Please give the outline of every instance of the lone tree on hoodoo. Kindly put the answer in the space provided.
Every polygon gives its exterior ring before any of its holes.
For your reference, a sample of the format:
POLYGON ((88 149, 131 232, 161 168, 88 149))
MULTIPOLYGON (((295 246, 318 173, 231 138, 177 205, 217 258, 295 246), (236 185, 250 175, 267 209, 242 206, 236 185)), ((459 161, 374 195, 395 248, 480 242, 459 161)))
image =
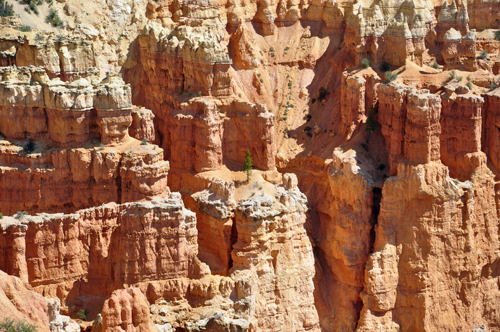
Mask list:
POLYGON ((249 182, 251 178, 252 168, 252 162, 253 158, 251 156, 250 150, 247 149, 247 151, 244 164, 243 166, 243 170, 246 171, 247 175, 247 182, 249 182))
POLYGON ((371 132, 375 131, 376 121, 374 117, 374 109, 373 105, 371 105, 366 122, 365 131, 371 132))

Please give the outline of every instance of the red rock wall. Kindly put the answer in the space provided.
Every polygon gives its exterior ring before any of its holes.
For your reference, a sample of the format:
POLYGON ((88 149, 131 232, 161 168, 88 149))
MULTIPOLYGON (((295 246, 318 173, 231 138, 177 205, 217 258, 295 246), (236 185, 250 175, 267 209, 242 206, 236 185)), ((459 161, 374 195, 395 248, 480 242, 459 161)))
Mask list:
MULTIPOLYGON (((62 214, 29 216, 19 219, 4 217, 0 234, 0 251, 6 259, 0 262, 0 269, 26 279, 36 290, 44 295, 74 301, 82 296, 105 298, 114 290, 135 283, 173 280, 198 277, 201 272, 199 262, 196 258, 198 248, 195 214, 184 209, 179 196, 173 196, 169 199, 117 205, 113 203, 67 215, 62 214)), ((173 281, 171 286, 154 285, 150 295, 155 298, 165 289, 183 290, 173 281)))
POLYGON ((58 212, 69 213, 84 208, 110 202, 117 202, 121 203, 144 200, 163 196, 168 192, 167 181, 169 163, 163 160, 163 152, 160 148, 155 150, 151 147, 142 150, 136 148, 131 152, 102 151, 98 149, 83 149, 57 150, 51 151, 39 158, 34 158, 19 156, 15 150, 0 150, 0 161, 2 165, 13 165, 0 167, 0 210, 5 215, 12 215, 19 211, 27 211, 31 214, 41 212, 51 213, 58 212))
POLYGON ((450 170, 451 176, 463 179, 467 178, 477 168, 486 164, 486 156, 481 151, 482 119, 482 112, 483 98, 472 93, 462 94, 456 94, 451 92, 441 96, 442 102, 442 113, 440 122, 442 130, 440 141, 441 160, 450 170))

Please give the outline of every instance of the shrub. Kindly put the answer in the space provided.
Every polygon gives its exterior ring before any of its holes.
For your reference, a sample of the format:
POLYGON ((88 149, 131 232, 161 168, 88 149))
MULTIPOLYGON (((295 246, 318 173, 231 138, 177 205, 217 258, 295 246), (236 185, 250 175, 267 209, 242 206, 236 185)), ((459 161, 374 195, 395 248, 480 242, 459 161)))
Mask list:
POLYGON ((33 11, 38 17, 39 13, 38 9, 35 3, 33 1, 32 3, 30 3, 29 8, 32 12, 33 11))
POLYGON ((388 71, 385 73, 386 83, 391 82, 397 79, 397 74, 389 71, 388 71))
POLYGON ((249 182, 251 178, 253 163, 252 165, 253 159, 251 156, 250 150, 247 149, 245 160, 243 167, 243 171, 245 171, 247 175, 247 182, 249 182))
POLYGON ((466 85, 469 89, 470 90, 472 90, 472 83, 471 82, 467 82, 466 85))
POLYGON ((456 74, 455 70, 452 70, 449 75, 450 80, 452 80, 456 78, 456 74))
POLYGON ((0 17, 7 17, 14 16, 15 13, 13 9, 13 5, 11 4, 10 4, 4 0, 0 0, 0 17))
POLYGON ((104 150, 105 146, 103 142, 100 142, 99 146, 99 150, 104 150))
POLYGON ((31 11, 29 7, 25 7, 24 10, 29 14, 31 14, 31 11))
POLYGON ((62 35, 58 35, 57 38, 57 40, 59 43, 63 41, 64 40, 64 36, 62 35))
POLYGON ((487 50, 482 50, 480 53, 479 57, 480 59, 484 59, 487 58, 488 55, 487 50))
POLYGON ((202 96, 202 92, 200 90, 198 93, 199 96, 202 96))
POLYGON ((436 62, 435 62, 430 66, 435 69, 439 69, 439 64, 436 62))
POLYGON ((34 152, 36 148, 36 143, 29 139, 28 143, 23 147, 23 151, 27 154, 30 154, 34 152))
POLYGON ((27 216, 27 212, 25 211, 18 211, 15 216, 16 219, 23 219, 26 214, 27 216))
POLYGON ((270 47, 269 51, 271 52, 275 52, 274 48, 272 47, 270 47))
POLYGON ((31 26, 27 25, 21 25, 18 29, 20 30, 18 31, 27 32, 31 32, 32 30, 31 26))
POLYGON ((87 310, 83 309, 80 309, 77 313, 77 315, 80 319, 85 321, 87 318, 87 310))
POLYGON ((498 88, 498 85, 494 82, 493 81, 490 85, 490 90, 492 91, 498 88))
POLYGON ((20 320, 14 320, 10 318, 5 318, 0 324, 0 331, 5 332, 36 332, 37 330, 36 326, 20 320))
POLYGON ((264 82, 263 79, 260 79, 260 82, 263 83, 264 82))
POLYGON ((459 83, 460 81, 464 78, 460 76, 456 76, 458 77, 456 78, 459 83))
POLYGON ((3 215, 4 214, 0 213, 0 219, 3 219, 3 215))
POLYGON ((41 34, 37 33, 35 37, 35 40, 38 42, 40 42, 44 40, 44 36, 41 34))
POLYGON ((328 92, 328 90, 326 88, 322 87, 320 87, 318 93, 318 99, 320 100, 325 99, 328 92))
POLYGON ((375 131, 376 123, 377 123, 374 117, 375 116, 374 109, 373 105, 371 105, 368 115, 365 128, 365 131, 371 132, 375 131))
POLYGON ((144 137, 141 143, 141 145, 148 145, 148 142, 146 137, 144 137))
POLYGON ((364 67, 365 68, 371 67, 370 66, 370 62, 368 58, 363 58, 365 59, 362 59, 361 63, 364 67))
POLYGON ((495 40, 500 41, 500 30, 497 30, 495 33, 494 38, 495 40))
POLYGON ((380 70, 384 72, 388 71, 390 68, 389 64, 388 63, 384 61, 380 66, 380 70))
POLYGON ((467 81, 471 82, 469 81, 471 81, 471 77, 469 76, 467 76, 467 81))
POLYGON ((46 18, 46 23, 48 23, 55 27, 61 27, 63 26, 63 22, 62 21, 58 15, 58 13, 56 9, 50 9, 49 13, 46 18))

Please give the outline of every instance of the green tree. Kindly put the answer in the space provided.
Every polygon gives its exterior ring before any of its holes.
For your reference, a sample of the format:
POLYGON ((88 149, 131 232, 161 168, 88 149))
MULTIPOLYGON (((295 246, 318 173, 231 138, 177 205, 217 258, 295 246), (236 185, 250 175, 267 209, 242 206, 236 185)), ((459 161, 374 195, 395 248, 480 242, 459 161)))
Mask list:
POLYGON ((10 4, 4 0, 0 0, 0 17, 7 17, 14 16, 15 12, 14 14, 13 6, 14 5, 10 4))
POLYGON ((252 168, 253 165, 252 164, 253 159, 251 156, 250 150, 247 149, 247 151, 244 164, 243 166, 243 170, 247 173, 247 182, 249 182, 251 178, 252 168))
POLYGON ((365 131, 371 132, 375 131, 376 122, 375 117, 374 109, 373 105, 371 105, 368 115, 365 128, 365 131))

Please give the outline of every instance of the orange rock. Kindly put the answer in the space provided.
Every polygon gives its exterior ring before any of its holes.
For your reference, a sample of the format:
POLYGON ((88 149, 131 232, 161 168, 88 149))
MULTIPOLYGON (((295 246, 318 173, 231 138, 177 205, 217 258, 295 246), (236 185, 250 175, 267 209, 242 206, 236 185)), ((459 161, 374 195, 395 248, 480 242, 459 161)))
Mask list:
POLYGON ((150 319, 149 304, 146 297, 139 288, 128 288, 115 291, 111 294, 111 296, 104 304, 102 312, 102 331, 126 331, 130 332, 140 331, 149 332, 158 331, 158 329, 150 319))
POLYGON ((11 276, 0 270, 0 322, 7 318, 22 321, 36 325, 38 331, 45 332, 49 332, 49 318, 47 312, 47 304, 45 299, 39 294, 34 291, 30 285, 22 281, 18 277, 11 276))

